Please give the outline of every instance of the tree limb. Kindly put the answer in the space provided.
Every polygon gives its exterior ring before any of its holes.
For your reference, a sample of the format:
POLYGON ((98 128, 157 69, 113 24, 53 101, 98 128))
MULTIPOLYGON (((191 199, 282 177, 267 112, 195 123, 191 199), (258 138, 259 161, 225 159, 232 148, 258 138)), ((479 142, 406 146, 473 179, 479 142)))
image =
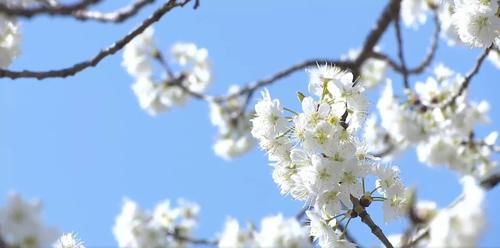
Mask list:
POLYGON ((107 48, 102 50, 89 60, 75 64, 69 67, 61 69, 44 71, 32 71, 28 70, 18 71, 13 71, 5 69, 0 69, 0 77, 7 77, 12 79, 23 78, 35 78, 39 80, 49 78, 54 78, 56 77, 65 78, 69 76, 73 76, 78 73, 90 67, 94 67, 98 64, 105 58, 117 52, 137 36, 154 23, 158 21, 167 13, 172 9, 176 7, 182 7, 192 0, 186 0, 178 4, 176 0, 169 0, 158 9, 150 16, 143 21, 140 25, 122 38, 107 48))
POLYGON ((400 21, 400 17, 399 15, 395 18, 394 25, 395 29, 396 37, 398 52, 398 57, 400 61, 401 65, 402 72, 401 73, 403 77, 403 81, 404 87, 405 89, 409 89, 409 77, 407 69, 406 62, 404 55, 404 51, 402 34, 400 21))
POLYGON ((42 5, 35 7, 28 8, 23 6, 11 6, 0 2, 0 13, 2 13, 11 16, 17 16, 22 17, 29 18, 33 17, 37 15, 45 14, 53 16, 54 15, 71 15, 75 11, 84 9, 91 5, 101 2, 101 0, 82 0, 73 4, 63 5, 54 5, 56 6, 48 5, 42 5))
POLYGON ((361 65, 369 58, 373 51, 375 46, 385 32, 389 25, 391 21, 399 15, 400 8, 401 4, 401 0, 390 0, 390 2, 384 9, 382 14, 377 21, 375 25, 367 36, 363 45, 362 49, 360 53, 354 62, 354 67, 358 70, 354 72, 355 76, 358 76, 361 65))

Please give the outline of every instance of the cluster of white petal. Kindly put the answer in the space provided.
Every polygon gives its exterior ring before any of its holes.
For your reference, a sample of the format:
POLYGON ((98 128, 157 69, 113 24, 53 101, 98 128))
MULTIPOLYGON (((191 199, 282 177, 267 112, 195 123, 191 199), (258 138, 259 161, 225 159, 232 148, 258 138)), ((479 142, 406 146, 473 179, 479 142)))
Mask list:
POLYGON ((457 32, 462 42, 471 46, 478 47, 489 47, 496 40, 500 39, 500 17, 499 0, 454 0, 452 4, 453 13, 451 18, 457 30, 457 32))
MULTIPOLYGON (((253 147, 256 142, 250 133, 250 119, 253 114, 244 112, 245 104, 245 100, 243 96, 231 98, 227 101, 220 103, 214 101, 210 102, 210 117, 212 124, 218 127, 218 136, 213 147, 215 154, 225 159, 232 159, 245 153, 253 147)), ((229 95, 239 91, 239 87, 234 85, 229 88, 229 95)))
POLYGON ((486 216, 484 208, 482 206, 485 194, 484 190, 477 184, 475 179, 471 177, 465 177, 462 179, 463 189, 463 199, 453 207, 441 210, 430 224, 429 247, 476 247, 479 239, 486 227, 486 216))
POLYGON ((433 1, 423 0, 402 0, 401 5, 401 10, 400 12, 402 20, 405 25, 414 29, 418 28, 420 25, 424 24, 427 20, 427 13, 429 10, 429 3, 433 1))
POLYGON ((250 247, 261 248, 274 247, 278 248, 299 247, 312 247, 312 243, 310 242, 307 228, 303 226, 294 218, 285 219, 281 214, 264 218, 261 222, 260 231, 255 230, 250 226, 246 229, 241 228, 237 220, 230 218, 226 221, 224 230, 219 239, 218 246, 222 248, 237 248, 250 247))
POLYGON ((416 95, 414 99, 401 104, 394 95, 391 83, 388 83, 377 106, 380 113, 382 130, 371 123, 371 126, 366 125, 365 134, 368 138, 370 148, 379 152, 381 146, 379 138, 383 135, 390 135, 391 146, 401 149, 410 145, 416 145, 419 161, 431 165, 443 165, 462 174, 470 174, 479 177, 483 177, 493 172, 497 167, 497 163, 491 160, 492 147, 496 142, 497 133, 493 132, 482 140, 474 140, 474 129, 477 124, 488 123, 489 119, 487 115, 489 108, 488 102, 484 101, 477 103, 469 101, 465 93, 460 96, 451 104, 445 105, 452 97, 456 95, 463 80, 462 76, 439 64, 435 70, 435 75, 430 77, 424 82, 417 82, 415 86, 416 95))
POLYGON ((5 243, 10 247, 24 247, 28 248, 49 247, 57 238, 57 232, 55 229, 45 226, 41 218, 41 214, 42 206, 40 201, 33 201, 29 202, 22 199, 20 195, 16 194, 10 194, 5 206, 0 209, 0 236, 5 243))
POLYGON ((342 215, 352 208, 350 195, 359 198, 366 194, 363 185, 364 178, 369 175, 379 178, 379 191, 385 199, 384 207, 387 220, 404 212, 407 204, 405 189, 400 182, 398 172, 395 168, 378 166, 376 160, 367 154, 363 144, 357 140, 356 134, 365 117, 368 103, 363 94, 362 83, 353 82, 353 74, 331 66, 325 65, 310 71, 309 91, 315 96, 301 98, 302 112, 298 113, 287 109, 292 115, 286 117, 279 100, 272 99, 268 91, 264 90, 262 99, 255 106, 256 115, 253 119, 252 135, 259 140, 261 148, 266 151, 274 169, 272 178, 280 187, 282 192, 314 206, 314 212, 309 212, 309 217, 318 214, 319 218, 311 218, 311 226, 320 225, 317 221, 321 221, 328 226, 331 236, 316 235, 313 227, 310 232, 319 240, 320 244, 329 244, 333 242, 348 242, 338 240, 342 235, 335 235, 336 216, 342 215))
MULTIPOLYGON (((15 58, 20 54, 20 50, 21 34, 19 30, 19 25, 14 17, 9 17, 3 14, 0 14, 0 68, 5 68, 9 66, 14 58, 15 58)), ((11 1, 0 0, 0 3, 9 4, 11 1)))
POLYGON ((123 204, 122 211, 117 217, 113 229, 113 233, 118 243, 119 247, 135 248, 162 247, 186 247, 186 242, 181 239, 176 239, 172 238, 172 233, 185 238, 189 238, 193 230, 197 224, 197 218, 199 210, 199 206, 193 203, 180 200, 176 208, 171 207, 170 202, 166 200, 158 204, 152 213, 142 209, 133 201, 126 199, 123 204))
MULTIPOLYGON (((416 207, 416 215, 420 218, 422 222, 428 224, 429 228, 429 235, 418 243, 416 247, 476 247, 480 238, 486 227, 486 214, 483 205, 485 194, 484 190, 478 185, 473 177, 469 176, 462 177, 463 192, 462 197, 455 205, 442 209, 438 209, 435 202, 419 202, 416 207)), ((404 247, 403 240, 403 235, 397 234, 395 235, 390 235, 389 238, 394 247, 404 247)))
POLYGON ((54 248, 85 248, 84 244, 83 243, 80 239, 77 238, 76 234, 72 233, 66 233, 59 237, 59 238, 53 245, 54 248))
POLYGON ((500 39, 497 39, 496 44, 496 48, 498 49, 494 49, 489 52, 487 59, 498 69, 500 69, 500 39))
POLYGON ((179 78, 183 75, 181 82, 177 82, 190 91, 196 93, 203 93, 211 81, 211 68, 208 59, 208 54, 207 50, 203 48, 198 48, 194 43, 177 43, 172 46, 171 51, 171 57, 176 64, 181 68, 179 74, 175 75, 170 75, 166 73, 159 78, 154 76, 154 61, 159 55, 154 42, 154 30, 150 27, 133 40, 124 48, 122 64, 130 75, 134 77, 136 82, 131 86, 138 99, 139 105, 151 115, 156 115, 169 109, 174 106, 184 104, 190 95, 181 87, 175 85, 169 85, 174 79, 179 78))
POLYGON ((440 23, 441 32, 440 34, 442 38, 446 41, 449 46, 453 46, 457 44, 463 44, 459 36, 452 17, 454 13, 454 2, 450 0, 441 1, 439 6, 437 10, 438 16, 440 23))
MULTIPOLYGON (((385 76, 388 66, 386 61, 373 58, 369 58, 361 65, 360 72, 359 82, 364 84, 362 85, 367 88, 371 88, 376 86, 382 81, 385 76)), ((346 55, 341 57, 341 59, 346 60, 353 60, 357 58, 359 54, 360 50, 358 49, 350 49, 346 55)), ((378 46, 373 49, 378 52, 381 50, 378 46)))

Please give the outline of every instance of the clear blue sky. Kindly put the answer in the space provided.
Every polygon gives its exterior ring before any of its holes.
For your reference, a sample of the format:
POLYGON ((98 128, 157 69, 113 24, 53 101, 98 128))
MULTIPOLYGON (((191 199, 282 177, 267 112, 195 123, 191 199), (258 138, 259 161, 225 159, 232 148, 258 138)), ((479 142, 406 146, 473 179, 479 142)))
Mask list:
MULTIPOLYGON (((77 231, 88 246, 117 246, 111 231, 115 217, 120 211, 123 197, 130 197, 147 209, 166 198, 175 199, 182 197, 199 203, 202 208, 197 237, 211 237, 222 229, 226 216, 233 216, 242 221, 260 222, 261 217, 280 212, 290 216, 298 212, 302 204, 280 194, 271 177, 271 170, 263 153, 256 149, 234 162, 227 162, 213 155, 211 146, 217 130, 210 125, 207 104, 192 100, 185 106, 153 118, 140 109, 130 87, 132 80, 121 67, 121 53, 107 59, 100 65, 69 79, 0 81, 0 202, 4 202, 8 191, 18 191, 28 198, 41 198, 44 203, 44 220, 62 231, 77 231)), ((296 62, 315 57, 337 58, 349 49, 360 45, 386 1, 270 1, 266 0, 244 1, 211 0, 201 2, 201 7, 195 11, 189 7, 171 12, 155 26, 158 44, 165 50, 175 41, 192 41, 208 49, 214 66, 215 82, 208 91, 213 94, 224 93, 229 84, 242 84, 271 74, 296 62)), ((33 22, 22 21, 23 40, 22 55, 10 68, 46 69, 62 67, 92 56, 95 52, 123 35, 154 9, 150 5, 137 17, 121 25, 82 23, 66 19, 35 18, 33 22)), ((410 151, 393 164, 401 166, 402 176, 408 186, 418 186, 420 199, 435 200, 443 207, 461 192, 456 175, 443 169, 431 169, 417 163, 414 151, 410 151)), ((500 101, 498 97, 498 71, 487 62, 471 85, 473 99, 490 99, 492 123, 480 130, 500 130, 500 101)), ((472 59, 481 51, 467 48, 450 49, 442 42, 437 58, 455 70, 465 72, 472 66, 472 59)), ((299 72, 271 87, 272 95, 279 97, 289 106, 296 107, 295 90, 306 91, 307 73, 299 72)), ((433 25, 429 24, 417 31, 404 31, 410 65, 416 64, 426 51, 433 25)), ((500 192, 498 188, 488 193, 486 205, 490 219, 489 230, 481 244, 485 246, 500 245, 500 213, 494 209, 500 202, 500 192)), ((364 245, 378 244, 365 226, 355 223, 352 230, 364 245)), ((394 35, 391 31, 384 36, 381 47, 395 55, 394 35)), ((404 226, 400 220, 385 226, 377 214, 376 219, 387 233, 394 233, 404 226)), ((103 7, 109 9, 130 2, 123 0, 103 7)), ((377 89, 370 93, 373 102, 381 89, 377 89)), ((394 76, 395 84, 401 83, 401 77, 394 76)))

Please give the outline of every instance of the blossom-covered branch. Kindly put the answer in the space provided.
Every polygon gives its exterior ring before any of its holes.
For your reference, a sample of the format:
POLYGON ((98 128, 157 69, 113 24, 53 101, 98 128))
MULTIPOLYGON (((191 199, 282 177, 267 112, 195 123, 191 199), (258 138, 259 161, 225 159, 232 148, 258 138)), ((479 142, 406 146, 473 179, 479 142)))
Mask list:
POLYGON ((136 0, 131 4, 121 8, 115 11, 105 13, 101 12, 81 9, 70 14, 78 20, 93 20, 104 23, 106 22, 119 23, 123 22, 136 15, 141 9, 149 4, 153 3, 156 0, 136 0))
POLYGON ((388 248, 393 248, 393 246, 381 229, 378 225, 375 224, 366 210, 364 206, 362 206, 359 200, 351 194, 350 196, 350 200, 353 205, 353 209, 361 219, 363 223, 364 223, 370 228, 372 233, 388 248))
POLYGON ((91 5, 96 4, 103 0, 81 0, 72 4, 62 5, 54 5, 56 6, 48 5, 41 5, 34 7, 27 7, 22 5, 18 5, 12 6, 4 3, 0 3, 0 13, 2 13, 11 16, 16 16, 30 18, 35 16, 44 14, 49 15, 71 15, 73 12, 84 9, 91 5))
POLYGON ((155 22, 159 21, 163 16, 175 7, 182 7, 192 0, 186 0, 179 3, 175 0, 170 0, 165 3, 150 16, 144 20, 141 24, 129 33, 107 48, 102 50, 92 58, 83 62, 78 63, 66 68, 54 70, 42 71, 32 71, 30 70, 14 71, 6 69, 0 69, 0 77, 7 77, 12 79, 23 78, 35 78, 39 80, 49 78, 60 77, 64 78, 69 76, 73 76, 78 73, 90 67, 94 67, 98 64, 105 58, 116 53, 155 22))

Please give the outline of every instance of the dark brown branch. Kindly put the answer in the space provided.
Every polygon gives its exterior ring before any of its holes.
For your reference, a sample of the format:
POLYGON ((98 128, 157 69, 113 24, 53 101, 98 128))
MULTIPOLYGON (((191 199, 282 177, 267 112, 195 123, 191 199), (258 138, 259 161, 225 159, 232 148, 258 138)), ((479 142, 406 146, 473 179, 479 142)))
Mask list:
POLYGON ((33 17, 37 15, 45 14, 50 15, 70 15, 75 11, 84 9, 91 5, 101 2, 101 0, 82 0, 72 4, 62 5, 51 6, 53 5, 42 5, 35 7, 14 6, 8 5, 1 3, 0 6, 0 13, 2 13, 11 16, 17 16, 29 18, 33 17))
POLYGON ((350 196, 350 200, 353 205, 353 211, 355 211, 361 219, 363 223, 364 223, 370 228, 372 233, 388 248, 393 248, 393 246, 383 232, 382 229, 375 224, 366 210, 360 203, 358 199, 351 194, 350 196))
POLYGON ((12 79, 23 78, 35 78, 39 80, 49 78, 60 77, 64 78, 69 76, 73 76, 79 72, 91 67, 95 67, 99 63, 105 58, 116 53, 120 50, 133 39, 154 23, 158 21, 167 13, 172 9, 176 7, 181 7, 192 0, 186 0, 181 3, 177 3, 176 0, 169 0, 158 9, 150 16, 146 19, 137 27, 122 38, 107 48, 101 51, 91 59, 83 62, 78 63, 66 68, 56 70, 42 71, 32 71, 28 70, 18 71, 13 71, 5 69, 0 69, 0 77, 7 77, 12 79))
POLYGON ((153 3, 156 0, 136 0, 131 4, 113 12, 105 13, 100 12, 96 11, 80 10, 73 12, 71 15, 77 19, 84 21, 88 20, 92 20, 105 23, 108 22, 115 23, 119 23, 123 22, 136 15, 141 9, 149 4, 153 3))
POLYGON ((493 49, 494 45, 492 44, 491 46, 484 50, 482 54, 478 57, 476 63, 473 68, 466 76, 461 84, 459 89, 457 93, 451 97, 448 101, 444 102, 441 107, 445 107, 449 106, 454 103, 459 96, 461 96, 468 87, 473 77, 478 73, 481 66, 483 62, 491 50, 493 49))
POLYGON ((376 44, 377 44, 381 37, 385 32, 389 25, 391 21, 399 15, 399 13, 401 2, 400 0, 391 0, 389 4, 385 7, 382 14, 377 21, 375 26, 372 29, 368 35, 363 45, 362 49, 360 53, 354 62, 354 66, 358 71, 355 71, 355 77, 357 77, 359 73, 359 68, 363 64, 373 51, 376 44))
POLYGON ((402 72, 401 73, 403 77, 403 81, 404 87, 405 89, 409 89, 409 77, 407 69, 406 62, 404 54, 403 40, 400 21, 400 17, 399 15, 395 18, 394 25, 395 29, 396 37, 398 52, 398 57, 400 61, 401 65, 402 72))

